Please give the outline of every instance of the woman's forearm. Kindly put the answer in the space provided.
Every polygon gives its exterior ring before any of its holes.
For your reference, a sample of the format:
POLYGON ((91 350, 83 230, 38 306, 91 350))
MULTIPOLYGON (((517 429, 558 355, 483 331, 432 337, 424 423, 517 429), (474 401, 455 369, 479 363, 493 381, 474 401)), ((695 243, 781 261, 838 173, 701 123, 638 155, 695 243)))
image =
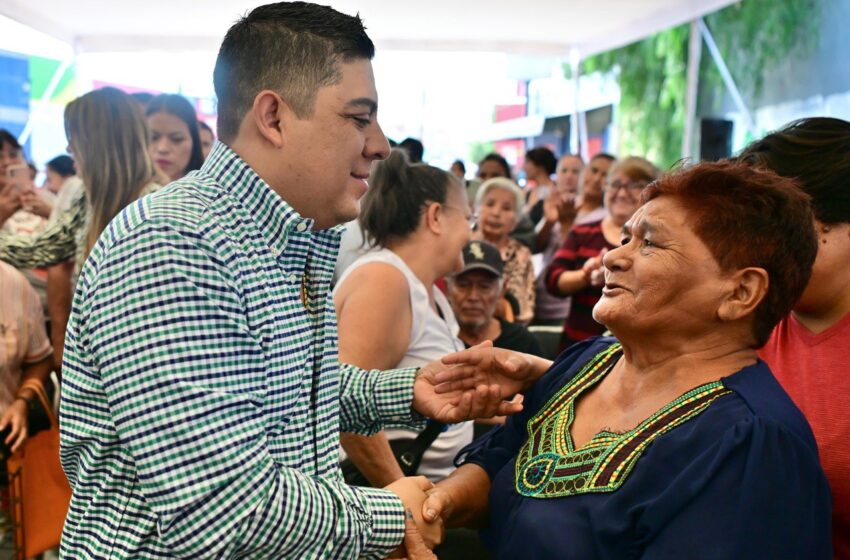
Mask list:
POLYGON ((469 527, 476 528, 485 526, 487 521, 487 509, 491 482, 489 476, 483 468, 475 464, 465 464, 458 468, 448 477, 437 484, 434 490, 428 493, 444 493, 440 500, 444 508, 442 514, 446 527, 469 527))

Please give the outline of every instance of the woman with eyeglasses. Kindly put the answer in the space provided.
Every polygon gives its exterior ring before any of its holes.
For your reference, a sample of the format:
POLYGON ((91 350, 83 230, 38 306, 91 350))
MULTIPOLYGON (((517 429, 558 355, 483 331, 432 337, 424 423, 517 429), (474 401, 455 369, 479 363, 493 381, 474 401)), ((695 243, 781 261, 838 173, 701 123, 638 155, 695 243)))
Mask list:
POLYGON ((572 296, 572 303, 564 325, 560 349, 564 349, 572 344, 604 333, 605 327, 594 320, 592 314, 593 308, 602 295, 603 275, 602 259, 606 252, 619 246, 622 227, 641 204, 640 195, 645 186, 660 177, 660 170, 646 159, 632 156, 616 162, 609 171, 604 197, 607 214, 601 221, 575 225, 544 273, 547 290, 554 295, 562 297, 572 296))
MULTIPOLYGON (((404 151, 394 149, 388 159, 374 165, 369 189, 362 199, 359 224, 368 244, 376 249, 361 256, 344 271, 333 293, 338 321, 340 361, 370 370, 385 370, 404 367, 418 367, 464 348, 457 336, 459 328, 448 300, 435 285, 436 281, 463 269, 462 249, 470 239, 471 214, 462 182, 446 171, 423 164, 411 165, 404 151)), ((399 429, 386 430, 370 437, 344 433, 341 437, 342 447, 360 476, 344 467, 349 482, 360 482, 363 477, 372 487, 383 487, 406 475, 419 474, 436 481, 445 477, 453 470, 453 460, 458 451, 473 440, 472 421, 438 428, 414 472, 403 471, 390 446, 391 441, 396 446, 417 437, 417 432, 399 429)))

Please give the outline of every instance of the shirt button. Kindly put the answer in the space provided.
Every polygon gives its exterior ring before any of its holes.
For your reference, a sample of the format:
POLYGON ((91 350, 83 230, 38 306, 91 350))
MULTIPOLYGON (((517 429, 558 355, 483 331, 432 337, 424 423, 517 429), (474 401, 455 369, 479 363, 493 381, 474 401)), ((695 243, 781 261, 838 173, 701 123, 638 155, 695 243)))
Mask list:
POLYGON ((303 232, 307 229, 307 225, 306 223, 302 221, 297 224, 296 229, 299 232, 303 232))
POLYGON ((271 254, 276 258, 279 256, 279 252, 277 249, 272 247, 270 250, 271 254))
POLYGON ((297 275, 293 273, 289 275, 288 279, 290 283, 295 283, 297 280, 297 275))

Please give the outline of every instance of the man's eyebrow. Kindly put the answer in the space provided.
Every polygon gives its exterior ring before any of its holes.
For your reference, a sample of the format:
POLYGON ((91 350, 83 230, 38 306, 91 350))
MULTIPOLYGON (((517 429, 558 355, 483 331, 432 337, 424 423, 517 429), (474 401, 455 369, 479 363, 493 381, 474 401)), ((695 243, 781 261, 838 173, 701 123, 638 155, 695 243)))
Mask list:
POLYGON ((362 97, 351 100, 346 103, 346 108, 355 108, 362 107, 368 109, 371 114, 376 113, 378 106, 376 101, 370 98, 366 97, 362 97))

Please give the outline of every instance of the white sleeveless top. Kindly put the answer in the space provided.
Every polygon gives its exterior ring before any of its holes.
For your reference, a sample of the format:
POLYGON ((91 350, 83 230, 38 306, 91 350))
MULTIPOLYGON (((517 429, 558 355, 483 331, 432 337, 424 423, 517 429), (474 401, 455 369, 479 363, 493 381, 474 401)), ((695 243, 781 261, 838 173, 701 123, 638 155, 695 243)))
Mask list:
MULTIPOLYGON (((382 263, 391 265, 403 273, 408 283, 412 318, 411 332, 407 351, 395 368, 421 367, 450 353, 462 350, 464 346, 457 336, 459 328, 451 307, 443 293, 435 286, 431 287, 432 296, 443 317, 430 306, 427 289, 400 257, 387 248, 362 255, 344 271, 337 285, 337 290, 352 271, 368 263, 382 263)), ((434 481, 444 478, 454 470, 453 460, 457 453, 473 439, 473 421, 450 425, 437 438, 423 457, 418 473, 434 481)), ((416 437, 417 431, 402 429, 386 429, 385 433, 389 440, 416 437)))

